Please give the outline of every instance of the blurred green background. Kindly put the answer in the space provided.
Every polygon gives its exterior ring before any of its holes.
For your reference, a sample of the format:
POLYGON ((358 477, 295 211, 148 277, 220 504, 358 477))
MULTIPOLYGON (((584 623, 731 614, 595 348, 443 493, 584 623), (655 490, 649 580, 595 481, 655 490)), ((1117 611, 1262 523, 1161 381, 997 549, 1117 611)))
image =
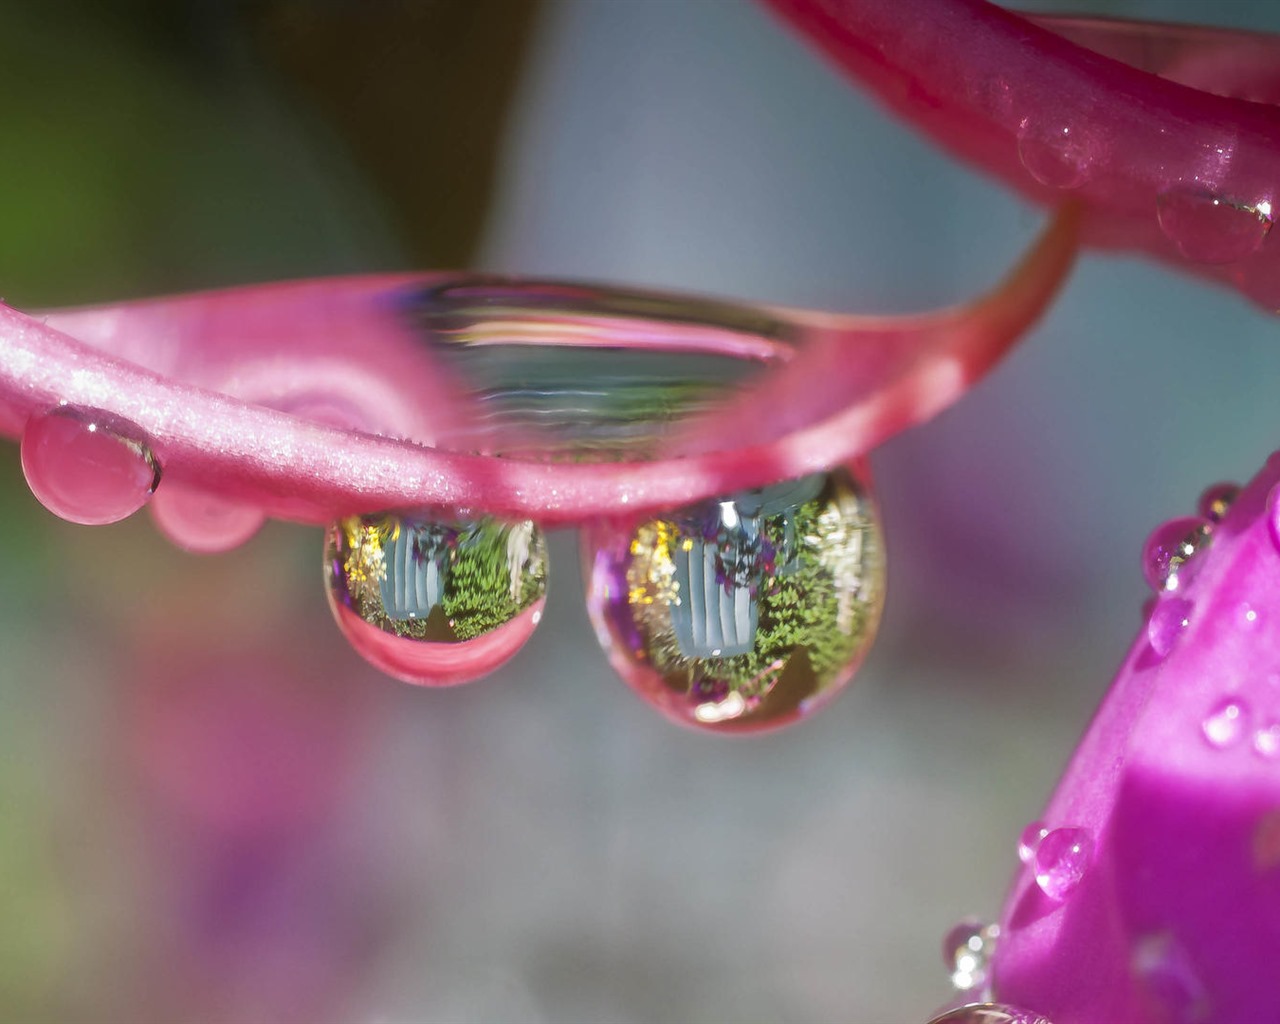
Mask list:
MULTIPOLYGON (((1272 387, 1280 366, 1276 323, 1234 296, 1133 261, 1089 259, 1025 347, 955 410, 885 447, 876 460, 889 543, 890 603, 883 636, 853 690, 822 716, 782 734, 738 742, 685 733, 657 718, 612 677, 583 614, 573 536, 552 537, 552 594, 541 632, 503 672, 459 691, 423 692, 380 678, 343 646, 323 604, 319 531, 276 523, 234 554, 202 559, 171 550, 146 519, 94 530, 56 522, 28 494, 11 444, 0 454, 0 751, 0 1015, 30 1021, 921 1021, 948 996, 939 939, 962 914, 995 914, 1021 828, 1036 812, 1140 620, 1139 545, 1156 521, 1190 511, 1202 485, 1252 474, 1280 435, 1272 387)), ((1034 233, 1041 216, 946 159, 878 112, 747 0, 498 0, 52 3, 0 3, 0 294, 19 308, 108 300, 242 282, 368 270, 472 266, 864 312, 927 308, 963 298, 995 280, 1034 233)), ((1272 4, 1187 2, 1107 4, 1110 14, 1280 27, 1272 4)))

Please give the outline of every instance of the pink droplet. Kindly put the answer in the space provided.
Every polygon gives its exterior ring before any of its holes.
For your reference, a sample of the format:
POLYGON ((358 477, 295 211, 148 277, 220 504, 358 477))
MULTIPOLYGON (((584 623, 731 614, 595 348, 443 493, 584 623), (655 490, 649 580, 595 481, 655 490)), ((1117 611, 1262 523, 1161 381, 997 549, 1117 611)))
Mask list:
POLYGON ((150 512, 160 530, 178 547, 195 553, 220 553, 236 548, 248 541, 260 529, 266 518, 259 509, 226 500, 210 492, 181 486, 170 482, 156 494, 150 506, 150 512))
POLYGON ((1160 658, 1166 657, 1172 650, 1183 630, 1189 625, 1192 603, 1184 599, 1175 597, 1166 597, 1158 601, 1152 612, 1147 624, 1148 641, 1154 653, 1160 658))
POLYGON ((1164 522, 1155 528, 1144 543, 1142 554, 1142 571, 1149 586, 1158 593, 1185 588, 1194 577, 1200 565, 1199 554, 1209 543, 1210 525, 1207 520, 1199 517, 1181 517, 1164 522))
POLYGON ((1203 263, 1216 264, 1232 263, 1247 257, 1259 247, 1269 232, 1272 224, 1270 204, 1266 200, 1253 204, 1235 202, 1195 184, 1181 184, 1160 193, 1157 199, 1157 216, 1162 231, 1187 258, 1203 263))
POLYGON ((1046 1018, 1034 1012, 1003 1004, 985 1003, 964 1006, 946 1011, 930 1020, 927 1024, 1051 1024, 1046 1018))
POLYGON ((161 470, 143 431, 135 425, 98 411, 65 406, 28 420, 21 440, 21 461, 26 480, 36 498, 51 512, 68 521, 85 525, 104 525, 122 520, 146 504, 160 481, 161 470))
POLYGON ((1255 732, 1253 742, 1254 750, 1261 756, 1268 759, 1280 758, 1280 722, 1272 722, 1260 728, 1255 732))
POLYGON ((1018 855, 1021 862, 1028 865, 1033 859, 1041 843, 1050 830, 1041 821, 1033 821, 1025 827, 1018 840, 1018 855))
POLYGON ((1078 130, 1062 123, 1046 123, 1028 120, 1023 122, 1016 147, 1020 161, 1031 176, 1040 183, 1055 188, 1070 189, 1080 186, 1088 176, 1091 156, 1088 145, 1083 140, 1078 130))
POLYGON ((1074 827, 1051 830, 1041 842, 1034 858, 1035 879, 1041 890, 1052 899, 1061 901, 1067 899, 1079 885, 1086 873, 1092 859, 1093 843, 1091 836, 1085 829, 1074 827))
POLYGON ((1229 697, 1217 704, 1203 720, 1201 726, 1204 737, 1211 746, 1221 749, 1231 746, 1238 742, 1244 734, 1247 723, 1247 707, 1243 701, 1236 697, 1229 697))

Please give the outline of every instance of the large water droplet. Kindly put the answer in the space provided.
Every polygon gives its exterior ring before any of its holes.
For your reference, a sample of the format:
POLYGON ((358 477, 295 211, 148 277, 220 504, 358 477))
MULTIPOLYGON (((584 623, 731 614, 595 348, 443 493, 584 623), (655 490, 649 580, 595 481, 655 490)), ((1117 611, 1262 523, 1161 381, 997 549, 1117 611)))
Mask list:
POLYGON ((1025 864, 1029 864, 1032 860, 1041 843, 1050 830, 1041 821, 1033 821, 1025 827, 1018 840, 1018 852, 1019 860, 1025 864))
POLYGON ((1280 758, 1280 722, 1271 722, 1261 727, 1255 732, 1253 742, 1254 750, 1261 756, 1268 759, 1280 758))
POLYGON ((1221 749, 1234 745, 1242 738, 1247 726, 1247 706, 1239 697, 1229 697, 1216 704, 1202 722, 1201 726, 1204 737, 1211 746, 1221 749))
POLYGON ((1271 205, 1266 200, 1251 204, 1230 200, 1197 184, 1180 184, 1159 193, 1157 200, 1157 215, 1161 229, 1186 257, 1198 262, 1214 264, 1232 263, 1247 257, 1259 247, 1272 226, 1271 205))
POLYGON ((389 513, 348 518, 330 527, 325 538, 325 571, 329 603, 340 628, 358 652, 378 669, 408 682, 427 685, 450 685, 478 678, 499 667, 529 639, 541 616, 546 587, 546 550, 542 532, 531 522, 505 523, 490 519, 453 521, 422 515, 389 513))
POLYGON ((1023 120, 1017 143, 1019 158, 1026 170, 1040 183, 1052 187, 1066 189, 1078 187, 1088 176, 1092 156, 1090 148, 1076 128, 1060 123, 1029 120, 1023 120))
POLYGON ((1150 647, 1159 658, 1164 658, 1169 654, 1184 629, 1189 625, 1192 608, 1192 603, 1182 598, 1166 596, 1157 602, 1147 622, 1147 634, 1150 647))
POLYGON ((1135 943, 1131 959, 1132 973, 1142 986, 1148 997, 1161 1010, 1159 1019, 1174 1024, 1201 1024, 1207 1019, 1208 995, 1186 951, 1170 933, 1163 932, 1143 936, 1135 943))
POLYGON ((971 919, 958 922, 945 936, 943 944, 943 960, 951 974, 952 985, 958 990, 967 991, 984 988, 988 980, 990 964, 1000 932, 999 926, 971 919))
POLYGON ((1211 525, 1215 525, 1223 520, 1239 494, 1241 488, 1235 483, 1221 482, 1205 489, 1200 496, 1197 505, 1199 515, 1211 525))
POLYGON ((233 549, 247 542, 265 522, 265 515, 256 508, 226 500, 211 492, 195 489, 169 482, 157 493, 150 506, 151 515, 162 532, 177 546, 196 553, 219 553, 233 549))
POLYGON ((721 498, 624 528, 601 526, 584 534, 585 564, 590 566, 588 605, 596 630, 615 668, 640 695, 678 723, 720 731, 744 731, 785 725, 826 702, 850 679, 874 636, 883 600, 883 547, 875 509, 865 487, 844 469, 721 498))
POLYGON ((1144 544, 1142 555, 1142 570, 1148 585, 1158 593, 1184 588, 1194 576, 1203 560, 1196 557, 1210 544, 1211 528, 1207 520, 1196 517, 1182 517, 1164 522, 1154 529, 1144 544))
POLYGON ((969 1005, 949 1010, 931 1019, 927 1024, 1051 1024, 1048 1019, 1037 1013, 1003 1004, 984 1003, 969 1005))
POLYGON ((1080 884, 1091 862, 1093 850, 1093 839, 1085 829, 1073 827, 1055 829, 1049 832, 1040 843, 1034 858, 1035 880, 1042 891, 1053 900, 1066 900, 1080 884))
POLYGON ((24 428, 21 444, 21 459, 24 475, 34 495, 49 510, 67 521, 87 525, 102 525, 122 520, 145 505, 160 481, 161 471, 145 433, 135 424, 100 411, 64 405, 48 413, 31 417, 24 428))

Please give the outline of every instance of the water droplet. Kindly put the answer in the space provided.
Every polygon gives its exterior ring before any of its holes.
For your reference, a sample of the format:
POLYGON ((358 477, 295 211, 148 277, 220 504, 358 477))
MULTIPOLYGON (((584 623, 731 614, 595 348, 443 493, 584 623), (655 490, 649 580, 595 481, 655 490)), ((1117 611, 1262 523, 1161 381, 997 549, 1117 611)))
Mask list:
POLYGON ((1000 931, 999 926, 972 919, 967 919, 954 926, 945 936, 943 944, 943 960, 951 974, 952 984, 957 990, 968 991, 985 988, 987 982, 990 963, 1000 931))
POLYGON ((1031 862, 1044 837, 1048 834, 1049 830, 1041 821, 1033 821, 1025 827, 1018 840, 1018 855, 1021 862, 1027 865, 1031 862))
POLYGON ((1064 124, 1052 122, 1039 122, 1028 119, 1023 121, 1017 143, 1019 158, 1026 170, 1040 183, 1052 187, 1066 189, 1078 187, 1088 178, 1091 156, 1090 148, 1078 130, 1064 124))
POLYGON ((1175 597, 1165 597, 1158 601, 1147 623, 1148 642, 1156 655, 1160 658, 1167 657, 1184 629, 1189 625, 1192 603, 1184 599, 1175 597))
POLYGON ((150 506, 151 515, 162 532, 178 547, 197 553, 219 553, 234 549, 248 541, 264 523, 265 515, 254 507, 229 501, 211 492, 182 486, 170 481, 157 493, 150 506))
POLYGON ((1196 517, 1183 517, 1164 522, 1155 528, 1144 543, 1142 554, 1142 570, 1148 585, 1158 593, 1178 590, 1187 586, 1203 562, 1197 556, 1210 544, 1211 528, 1207 520, 1196 517))
POLYGON ((505 523, 488 518, 456 522, 427 515, 386 513, 348 518, 331 526, 326 535, 325 571, 329 603, 339 626, 356 650, 378 669, 408 682, 429 685, 450 685, 478 678, 499 667, 530 638, 540 616, 546 589, 546 550, 542 531, 532 522, 505 523))
POLYGON ((1240 628, 1246 630, 1252 630, 1256 628, 1262 620, 1260 614, 1253 605, 1248 602, 1241 602, 1237 610, 1237 618, 1240 628))
POLYGON ((24 428, 21 444, 21 458, 24 475, 34 495, 50 511, 68 521, 86 525, 102 525, 122 520, 146 504, 160 481, 161 470, 144 432, 136 425, 101 411, 63 406, 43 415, 32 416, 24 428))
POLYGON ((1144 935, 1135 942, 1131 958, 1132 973, 1139 982, 1147 995, 1160 1009, 1159 1019, 1174 1024, 1197 1024, 1207 1019, 1208 1005, 1208 994, 1195 969, 1189 955, 1169 932, 1144 935))
POLYGON ((744 731, 785 725, 828 701, 851 677, 872 641, 883 601, 883 549, 876 513, 866 488, 844 469, 723 497, 624 528, 601 526, 584 533, 585 564, 591 566, 587 608, 614 667, 642 697, 678 723, 720 731, 744 731))
POLYGON ((1280 722, 1272 722, 1258 729, 1255 733, 1253 742, 1254 750, 1261 756, 1268 759, 1280 758, 1280 722))
POLYGON ((1215 525, 1223 520, 1239 494, 1241 488, 1234 483, 1223 482, 1213 485, 1203 491, 1198 500, 1198 514, 1211 525, 1215 525))
POLYGON ((1037 1013, 1003 1004, 983 1003, 968 1005, 949 1010, 931 1019, 927 1024, 1050 1024, 1049 1020, 1037 1013))
POLYGON ((1042 891, 1053 900, 1065 900, 1077 889, 1092 860, 1093 844, 1091 836, 1085 829, 1074 827, 1052 829, 1041 842, 1034 857, 1035 880, 1042 891))
POLYGON ((1250 255, 1259 247, 1272 226, 1271 205, 1265 200, 1252 204, 1230 200, 1196 183, 1180 184, 1159 193, 1157 197, 1157 217, 1162 231, 1188 259, 1211 264, 1233 263, 1250 255))
POLYGON ((1214 707, 1201 723, 1203 735, 1210 745, 1216 748, 1226 748, 1238 742, 1244 734, 1247 723, 1247 707, 1241 699, 1236 697, 1228 697, 1214 707))

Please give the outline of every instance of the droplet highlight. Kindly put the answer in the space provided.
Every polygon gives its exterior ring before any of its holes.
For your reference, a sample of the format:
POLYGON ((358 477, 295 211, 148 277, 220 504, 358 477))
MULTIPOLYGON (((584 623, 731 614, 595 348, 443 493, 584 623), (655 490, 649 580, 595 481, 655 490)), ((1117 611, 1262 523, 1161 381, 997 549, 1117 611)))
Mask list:
POLYGON ((482 677, 506 662, 531 636, 541 616, 546 590, 546 547, 542 531, 531 521, 508 523, 488 518, 458 521, 422 514, 384 514, 347 518, 328 528, 325 544, 325 575, 330 606, 338 625, 356 651, 381 671, 410 683, 435 686, 453 685, 482 677))
POLYGON ((1186 258, 1205 264, 1228 264, 1244 259, 1259 248, 1272 226, 1271 204, 1267 199, 1253 204, 1231 200, 1198 184, 1177 184, 1157 195, 1157 217, 1161 230, 1186 258))
POLYGON ((178 547, 194 553, 210 554, 226 552, 242 545, 254 536, 266 520, 264 514, 257 508, 227 500, 211 492, 178 485, 171 482, 156 494, 149 507, 153 519, 162 532, 178 547))
POLYGON ((883 545, 875 507, 866 487, 846 468, 756 490, 740 492, 636 524, 597 527, 584 533, 584 563, 589 566, 588 608, 599 637, 618 673, 649 703, 680 724, 716 731, 750 731, 787 725, 826 703, 849 681, 869 647, 879 621, 884 591, 883 545))
POLYGON ((949 931, 943 940, 943 961, 950 972, 953 987, 960 991, 971 991, 984 989, 989 979, 990 964, 1000 932, 999 926, 972 919, 968 919, 960 922, 949 931))
POLYGON ((1092 837, 1085 829, 1073 827, 1055 829, 1049 832, 1040 843, 1034 858, 1035 880, 1042 892, 1052 899, 1059 901, 1067 899, 1079 886, 1091 863, 1093 851, 1092 837))
POLYGON ((62 405, 46 414, 31 417, 26 424, 21 441, 21 461, 25 478, 34 495, 48 510, 67 521, 84 525, 103 525, 123 520, 146 504, 160 482, 161 468, 144 431, 134 423, 97 410, 62 405))
POLYGON ((1215 526, 1223 520, 1239 495, 1240 488, 1236 483, 1222 482, 1213 485, 1203 491, 1198 500, 1197 507, 1199 515, 1210 524, 1215 526))
POLYGON ((1247 706, 1240 698, 1230 697, 1215 705, 1202 721, 1201 729, 1205 739, 1213 748, 1224 749, 1237 744, 1243 736, 1247 727, 1247 706))
POLYGON ((1280 722, 1269 722, 1256 730, 1253 740, 1253 748, 1258 755, 1269 760, 1280 759, 1280 722))
POLYGON ((1088 177, 1091 159, 1090 149, 1078 129, 1062 123, 1028 120, 1022 122, 1017 142, 1017 150, 1020 161, 1031 176, 1042 185, 1068 190, 1080 186, 1088 177))
POLYGON ((1020 861, 1025 864, 1031 863, 1041 843, 1050 830, 1041 821, 1033 821, 1026 826, 1019 837, 1017 850, 1020 861))
POLYGON ((1004 1004, 986 1003, 976 1003, 949 1010, 931 1019, 927 1024, 1052 1024, 1048 1019, 1037 1013, 1004 1004))
POLYGON ((1164 659, 1170 653, 1184 630, 1189 626, 1192 609, 1192 602, 1182 598, 1167 596, 1157 602, 1147 622, 1147 633, 1149 645, 1158 658, 1164 659))
POLYGON ((1157 593, 1172 592, 1186 587, 1194 577, 1203 561, 1197 557, 1210 545, 1211 527, 1207 519, 1196 517, 1183 517, 1166 521, 1155 528, 1144 543, 1142 554, 1142 569, 1146 582, 1157 593))

